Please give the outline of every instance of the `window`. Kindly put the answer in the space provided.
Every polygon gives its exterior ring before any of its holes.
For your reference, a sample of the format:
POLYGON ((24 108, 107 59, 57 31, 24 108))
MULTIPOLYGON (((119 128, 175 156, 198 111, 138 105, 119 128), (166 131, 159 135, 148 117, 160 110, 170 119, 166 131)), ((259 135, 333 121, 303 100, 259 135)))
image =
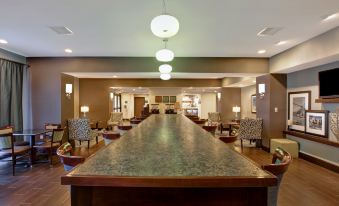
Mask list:
POLYGON ((113 94, 113 100, 112 98, 113 104, 113 112, 121 112, 121 94, 113 94))

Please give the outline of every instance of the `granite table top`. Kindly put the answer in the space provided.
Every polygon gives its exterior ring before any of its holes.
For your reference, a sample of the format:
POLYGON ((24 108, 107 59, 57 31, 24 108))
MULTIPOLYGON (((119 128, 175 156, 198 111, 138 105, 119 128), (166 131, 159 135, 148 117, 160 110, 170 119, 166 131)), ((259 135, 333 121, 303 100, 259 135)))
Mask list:
POLYGON ((238 181, 238 186, 256 186, 257 184, 263 186, 275 185, 276 181, 275 176, 271 175, 260 168, 254 163, 242 155, 232 149, 227 145, 207 132, 183 115, 175 115, 152 115, 145 120, 136 127, 129 131, 120 138, 112 142, 108 145, 89 158, 82 164, 78 166, 68 174, 62 177, 62 184, 81 185, 96 185, 100 186, 119 185, 133 185, 137 182, 144 186, 150 184, 154 186, 159 185, 155 182, 159 181, 168 186, 175 186, 178 182, 181 186, 190 185, 201 186, 206 185, 211 186, 215 185, 223 186, 227 186, 226 182, 234 184, 238 181), (192 185, 192 181, 197 183, 192 185), (220 185, 223 181, 225 185, 220 185))

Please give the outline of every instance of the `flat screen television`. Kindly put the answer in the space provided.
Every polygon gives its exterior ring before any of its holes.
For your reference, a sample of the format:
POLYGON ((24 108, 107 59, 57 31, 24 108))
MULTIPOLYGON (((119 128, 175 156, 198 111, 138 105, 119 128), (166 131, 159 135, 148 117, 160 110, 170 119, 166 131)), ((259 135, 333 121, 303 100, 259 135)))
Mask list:
POLYGON ((339 68, 335 68, 337 69, 333 69, 319 72, 319 97, 322 98, 338 98, 339 96, 339 68))

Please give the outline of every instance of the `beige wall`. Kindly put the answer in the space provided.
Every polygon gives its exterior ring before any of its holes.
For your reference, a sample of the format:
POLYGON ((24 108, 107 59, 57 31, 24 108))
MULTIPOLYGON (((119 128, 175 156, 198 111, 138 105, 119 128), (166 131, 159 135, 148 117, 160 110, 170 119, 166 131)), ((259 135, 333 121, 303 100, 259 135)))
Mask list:
POLYGON ((270 73, 286 73, 300 70, 321 65, 339 60, 339 27, 337 27, 325 33, 315 37, 281 53, 271 57, 269 61, 270 73))
POLYGON ((208 119, 208 113, 211 112, 216 112, 217 110, 217 100, 216 93, 202 93, 201 96, 201 114, 200 118, 204 119, 208 119))
MULTIPOLYGON (((239 88, 222 88, 221 93, 221 98, 220 103, 222 120, 225 122, 229 121, 235 118, 235 113, 232 112, 232 107, 241 105, 241 89, 239 88)), ((238 116, 239 118, 241 114, 238 114, 238 116)))
POLYGON ((253 94, 256 95, 256 85, 254 85, 250 86, 241 88, 241 118, 247 118, 245 117, 252 118, 256 118, 256 113, 252 113, 251 110, 251 97, 253 94))

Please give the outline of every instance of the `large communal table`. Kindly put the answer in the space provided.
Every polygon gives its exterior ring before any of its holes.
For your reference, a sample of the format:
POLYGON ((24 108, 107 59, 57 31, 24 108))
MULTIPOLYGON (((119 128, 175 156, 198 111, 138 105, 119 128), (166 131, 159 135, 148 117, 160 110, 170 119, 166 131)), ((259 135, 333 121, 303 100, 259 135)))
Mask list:
POLYGON ((72 205, 189 205, 267 205, 267 191, 269 186, 275 186, 277 182, 276 177, 264 171, 253 162, 237 152, 230 147, 207 132, 183 115, 152 115, 139 125, 123 135, 120 139, 114 141, 89 158, 66 175, 61 177, 61 184, 66 185, 71 185, 70 191, 72 205))

